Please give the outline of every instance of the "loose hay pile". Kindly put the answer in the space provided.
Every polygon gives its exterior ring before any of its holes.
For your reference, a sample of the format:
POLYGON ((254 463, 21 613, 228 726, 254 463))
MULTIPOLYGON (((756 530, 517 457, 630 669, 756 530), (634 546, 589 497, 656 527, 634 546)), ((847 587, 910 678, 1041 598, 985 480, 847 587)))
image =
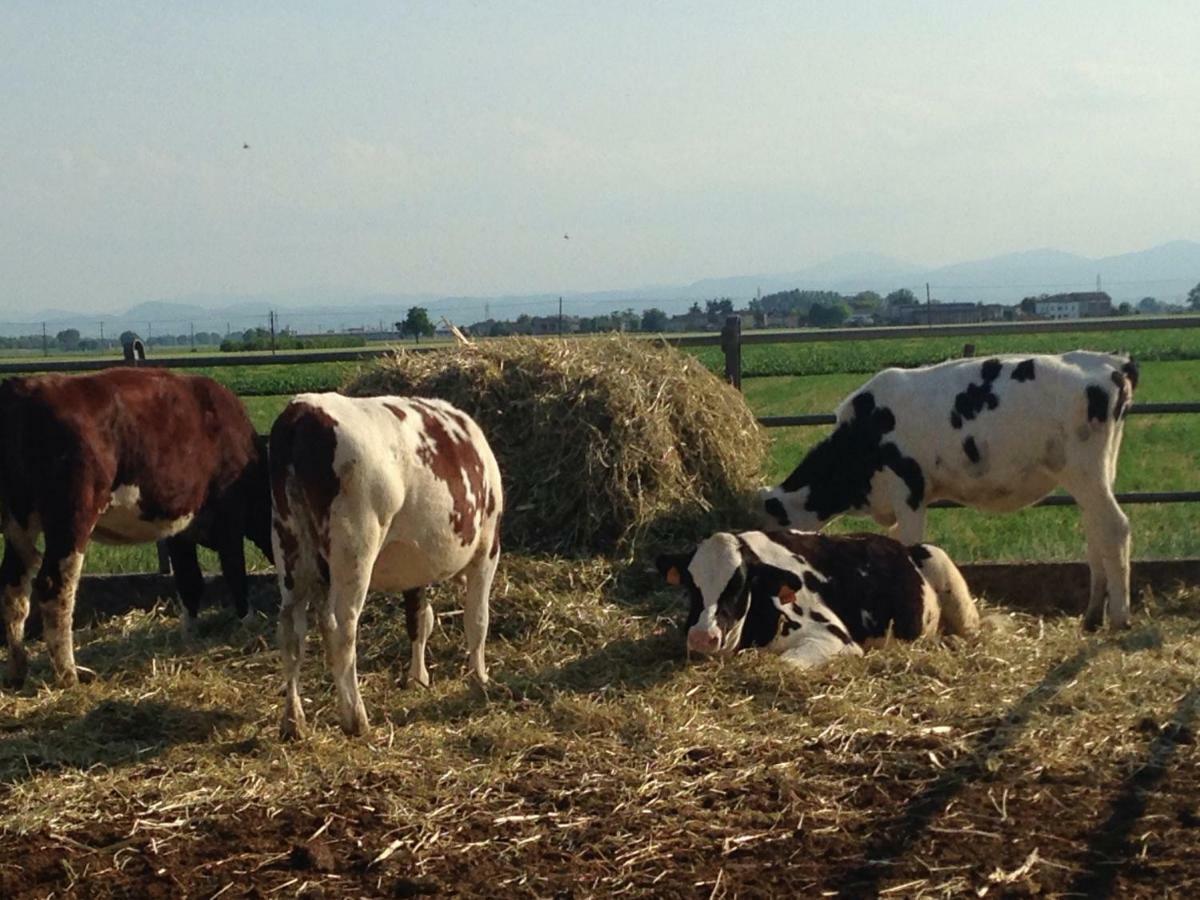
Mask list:
POLYGON ((673 349, 621 336, 585 340, 504 339, 437 353, 399 353, 352 381, 344 391, 355 396, 390 394, 442 397, 470 413, 482 427, 500 463, 506 492, 505 547, 557 552, 630 550, 647 535, 699 537, 712 523, 746 523, 745 496, 760 482, 768 441, 740 394, 691 358, 673 349))
POLYGON ((196 641, 184 646, 172 617, 137 611, 79 634, 79 659, 100 677, 72 692, 43 689, 50 670, 40 655, 24 692, 0 692, 0 896, 381 897, 440 891, 441 896, 859 897, 1194 896, 1200 881, 1199 620, 1196 591, 1148 598, 1130 632, 1081 637, 1075 616, 1004 613, 1010 625, 965 642, 901 644, 800 675, 769 654, 691 664, 683 661, 677 591, 635 591, 626 568, 610 560, 525 559, 509 553, 497 573, 487 698, 464 684, 462 617, 451 585, 432 591, 438 619, 430 647, 431 689, 407 691, 395 683, 407 664, 403 603, 374 596, 364 611, 358 655, 366 704, 377 713, 370 737, 348 741, 336 726, 335 696, 315 643, 306 665, 312 735, 296 745, 278 743, 278 661, 226 611, 202 617, 196 641))

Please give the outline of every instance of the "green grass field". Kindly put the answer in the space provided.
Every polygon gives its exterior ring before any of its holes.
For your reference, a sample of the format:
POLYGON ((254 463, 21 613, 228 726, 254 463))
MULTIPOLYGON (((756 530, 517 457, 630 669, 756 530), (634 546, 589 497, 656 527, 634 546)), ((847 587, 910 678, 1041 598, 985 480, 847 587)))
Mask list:
MULTIPOLYGON (((758 416, 832 411, 836 404, 878 369, 891 364, 925 364, 958 354, 962 341, 955 338, 908 338, 901 340, 747 346, 743 390, 749 404, 758 416), (800 371, 805 375, 767 373, 800 371)), ((1136 399, 1146 402, 1193 400, 1200 397, 1200 328, 1138 332, 991 336, 975 339, 977 355, 1006 352, 1058 351, 1075 348, 1132 350, 1140 361, 1143 375, 1136 399)), ((1072 559, 1081 557, 1083 543, 1075 509, 1034 509, 999 517, 968 511, 940 510, 931 514, 930 537, 960 559, 1072 559)), ((1133 416, 1128 421, 1117 486, 1122 491, 1195 489, 1200 483, 1200 416, 1133 416)), ((242 395, 255 426, 265 433, 293 393, 336 389, 369 363, 340 362, 287 365, 233 366, 192 371, 210 375, 242 395)), ((1129 507, 1135 530, 1135 556, 1145 558, 1200 554, 1200 535, 1193 525, 1197 512, 1188 504, 1129 507)), ((777 483, 795 466, 806 450, 828 432, 827 427, 772 429, 772 452, 763 482, 777 483)), ((156 558, 152 547, 95 548, 88 558, 87 571, 136 572, 152 568, 156 558)), ((692 352, 715 370, 723 364, 716 348, 695 348, 692 352)), ((868 520, 846 518, 833 527, 838 530, 874 528, 868 520)), ((261 568, 266 562, 252 552, 251 565, 261 568)), ((210 571, 215 565, 215 557, 206 554, 203 562, 210 571)))

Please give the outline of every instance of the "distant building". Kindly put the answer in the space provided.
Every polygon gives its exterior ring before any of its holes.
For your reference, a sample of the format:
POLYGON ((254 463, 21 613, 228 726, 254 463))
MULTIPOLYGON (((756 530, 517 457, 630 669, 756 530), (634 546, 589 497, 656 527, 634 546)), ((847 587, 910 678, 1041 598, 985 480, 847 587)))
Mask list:
POLYGON ((1109 316, 1113 315, 1113 307, 1111 298, 1106 292, 1074 292, 1045 296, 1035 301, 1035 309, 1038 317, 1048 319, 1072 319, 1109 316))
POLYGON ((888 308, 883 314, 888 325, 922 325, 967 324, 1003 320, 1006 316, 1007 308, 1000 304, 987 304, 964 302, 935 302, 931 304, 905 304, 888 308))

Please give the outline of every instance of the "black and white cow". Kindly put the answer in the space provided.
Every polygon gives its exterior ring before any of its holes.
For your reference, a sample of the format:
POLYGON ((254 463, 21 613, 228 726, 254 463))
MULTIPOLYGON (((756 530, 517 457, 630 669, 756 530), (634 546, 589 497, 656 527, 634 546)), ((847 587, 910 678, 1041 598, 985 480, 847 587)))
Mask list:
POLYGON ((464 620, 470 673, 481 684, 487 681, 484 657, 491 585, 500 555, 501 475, 488 443, 474 420, 442 400, 389 397, 354 399, 336 394, 301 394, 292 400, 272 427, 269 455, 273 501, 273 534, 282 601, 279 617, 280 645, 286 694, 281 729, 283 738, 297 737, 306 724, 298 686, 308 611, 313 611, 322 631, 327 663, 336 682, 340 725, 347 734, 364 734, 369 723, 356 680, 356 639, 359 616, 368 590, 402 591, 406 605, 406 623, 412 646, 410 681, 429 685, 424 651, 434 623, 434 614, 422 588, 463 574, 466 583, 464 620))
POLYGON ((964 635, 978 630, 979 615, 961 573, 944 552, 928 544, 907 547, 884 535, 868 534, 833 536, 789 530, 713 534, 690 553, 660 555, 656 565, 669 583, 686 587, 690 601, 687 637, 688 650, 704 654, 730 654, 742 649, 762 647, 799 667, 812 667, 841 654, 861 655, 864 647, 891 636, 909 641, 938 633, 964 635))
POLYGON ((922 540, 928 503, 944 498, 987 511, 1006 512, 1030 505, 1060 486, 1072 495, 1081 508, 1091 574, 1091 594, 1083 625, 1090 630, 1101 626, 1106 608, 1112 627, 1129 626, 1130 527, 1112 492, 1123 427, 1138 379, 1137 366, 1127 357, 1079 351, 1058 355, 1016 356, 958 360, 915 369, 884 369, 839 405, 835 431, 814 447, 781 485, 763 492, 764 511, 780 525, 816 530, 846 511, 868 513, 906 545, 922 540))

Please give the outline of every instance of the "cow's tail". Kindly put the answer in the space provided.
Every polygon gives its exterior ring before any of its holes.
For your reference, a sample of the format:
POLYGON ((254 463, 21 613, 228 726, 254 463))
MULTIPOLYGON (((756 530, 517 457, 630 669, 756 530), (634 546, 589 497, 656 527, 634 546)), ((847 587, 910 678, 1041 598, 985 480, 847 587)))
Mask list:
POLYGON ((968 635, 976 633, 980 626, 980 619, 975 601, 971 595, 962 573, 945 552, 936 546, 925 544, 919 546, 926 552, 914 555, 922 575, 937 595, 940 610, 939 629, 941 633, 951 635, 968 635))

